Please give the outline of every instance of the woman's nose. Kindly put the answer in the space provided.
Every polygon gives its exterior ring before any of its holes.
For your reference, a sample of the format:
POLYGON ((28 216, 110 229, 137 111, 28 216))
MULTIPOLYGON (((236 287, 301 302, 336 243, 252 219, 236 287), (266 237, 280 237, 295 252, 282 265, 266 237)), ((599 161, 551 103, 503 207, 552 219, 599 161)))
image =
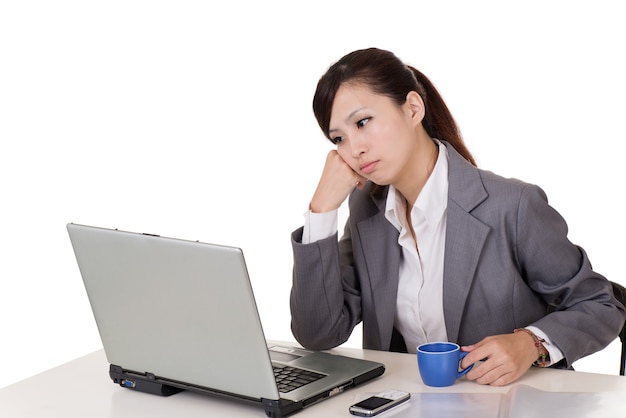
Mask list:
POLYGON ((354 158, 358 158, 367 151, 367 145, 363 138, 362 138, 358 136, 352 138, 350 142, 351 146, 351 151, 352 155, 354 158))

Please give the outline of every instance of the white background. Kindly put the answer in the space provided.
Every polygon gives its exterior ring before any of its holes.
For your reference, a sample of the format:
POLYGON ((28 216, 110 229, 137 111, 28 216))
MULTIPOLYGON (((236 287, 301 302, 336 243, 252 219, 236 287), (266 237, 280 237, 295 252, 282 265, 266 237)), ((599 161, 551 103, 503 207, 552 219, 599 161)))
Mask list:
MULTIPOLYGON (((311 113, 311 99, 318 79, 331 63, 355 49, 373 46, 388 49, 427 74, 443 94, 481 167, 541 185, 570 225, 570 239, 586 248, 597 271, 625 285, 623 262, 625 228, 623 218, 625 80, 624 42, 626 33, 620 1, 323 1, 89 1, 0 1, 0 379, 1 387, 98 349, 101 345, 65 228, 71 222, 240 246, 245 252, 267 338, 292 340, 288 303, 292 257, 289 233, 300 225, 330 145, 322 136, 311 113)), ((617 374, 618 348, 616 342, 606 350, 576 363, 578 370, 617 374)), ((359 329, 348 344, 360 346, 359 329)))

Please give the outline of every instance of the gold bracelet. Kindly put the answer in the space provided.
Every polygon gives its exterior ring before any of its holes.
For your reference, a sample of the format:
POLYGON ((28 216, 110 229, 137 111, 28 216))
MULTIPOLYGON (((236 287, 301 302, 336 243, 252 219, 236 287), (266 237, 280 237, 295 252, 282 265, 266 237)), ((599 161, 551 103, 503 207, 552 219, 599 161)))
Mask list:
POLYGON ((534 344, 538 351, 538 358, 533 364, 539 367, 548 367, 550 364, 550 358, 549 353, 545 347, 543 343, 545 343, 545 339, 541 338, 537 336, 531 331, 525 328, 519 328, 514 330, 514 332, 525 332, 533 338, 534 344))

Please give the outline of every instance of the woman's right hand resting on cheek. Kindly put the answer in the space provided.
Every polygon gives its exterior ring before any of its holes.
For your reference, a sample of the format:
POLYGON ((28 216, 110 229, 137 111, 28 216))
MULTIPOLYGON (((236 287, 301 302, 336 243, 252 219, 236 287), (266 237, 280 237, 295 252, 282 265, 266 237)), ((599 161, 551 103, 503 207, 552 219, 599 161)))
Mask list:
POLYGON ((322 213, 338 209, 348 196, 355 186, 362 189, 367 180, 354 171, 343 159, 336 150, 331 150, 327 156, 323 172, 314 195, 310 204, 310 211, 317 213, 322 213))

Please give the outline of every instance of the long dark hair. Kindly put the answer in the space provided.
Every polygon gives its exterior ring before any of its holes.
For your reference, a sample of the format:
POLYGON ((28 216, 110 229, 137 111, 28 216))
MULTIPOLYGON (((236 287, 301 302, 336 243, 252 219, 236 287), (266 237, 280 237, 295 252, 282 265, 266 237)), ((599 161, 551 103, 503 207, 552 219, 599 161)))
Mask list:
POLYGON ((374 93, 384 95, 392 99, 398 105, 404 104, 408 93, 415 90, 421 97, 425 106, 425 116, 422 122, 424 128, 430 137, 446 141, 470 163, 476 167, 475 160, 465 145, 457 125, 450 111, 439 93, 427 77, 416 69, 405 64, 391 52, 375 48, 353 51, 343 57, 329 68, 319 81, 313 100, 313 111, 320 127, 325 136, 330 140, 329 133, 329 127, 333 101, 340 86, 347 82, 368 86, 374 93))

